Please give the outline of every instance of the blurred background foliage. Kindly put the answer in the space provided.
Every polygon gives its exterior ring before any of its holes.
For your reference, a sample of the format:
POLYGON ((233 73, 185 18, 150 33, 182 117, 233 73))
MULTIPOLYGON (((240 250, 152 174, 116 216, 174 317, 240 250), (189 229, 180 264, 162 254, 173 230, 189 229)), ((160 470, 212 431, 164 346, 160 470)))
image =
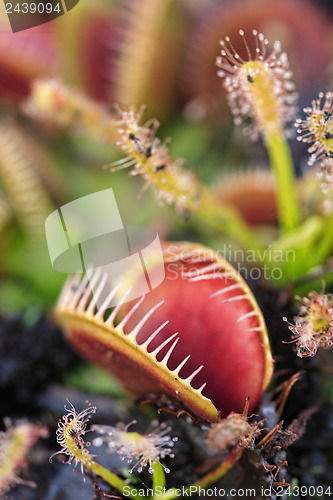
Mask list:
MULTIPOLYGON (((266 149, 260 141, 253 144, 233 124, 215 62, 220 50, 219 40, 228 34, 238 48, 240 27, 246 34, 255 29, 264 33, 272 46, 277 38, 288 54, 298 92, 300 110, 318 96, 318 92, 333 89, 333 9, 331 0, 82 0, 66 15, 39 27, 13 34, 2 5, 0 12, 0 359, 0 390, 6 403, 1 415, 27 416, 43 409, 47 415, 55 408, 54 426, 66 396, 75 402, 74 387, 80 391, 76 398, 81 403, 89 392, 94 394, 94 401, 102 395, 124 397, 118 384, 98 369, 80 362, 67 346, 60 333, 43 316, 51 311, 66 277, 52 268, 45 239, 44 225, 46 217, 57 207, 83 196, 112 187, 124 222, 128 225, 148 225, 157 229, 161 239, 192 240, 220 249, 232 242, 197 219, 179 217, 172 206, 159 205, 152 187, 139 197, 143 182, 140 176, 128 176, 126 171, 112 173, 101 167, 121 158, 117 147, 82 136, 74 135, 54 124, 42 124, 29 117, 24 110, 34 79, 49 77, 58 79, 100 102, 109 110, 116 101, 123 107, 147 105, 146 117, 156 117, 162 123, 158 135, 161 139, 172 137, 169 147, 172 157, 186 157, 187 165, 226 202, 238 208, 243 216, 269 243, 278 232, 273 178, 269 169, 266 149), (43 393, 49 382, 63 384, 54 391, 43 393)), ((326 390, 325 401, 332 400, 331 361, 324 363, 328 375, 323 382, 308 359, 302 364, 291 349, 283 352, 289 372, 313 367, 307 374, 315 380, 310 391, 306 388, 290 407, 291 420, 298 409, 314 404, 313 397, 326 390)), ((306 145, 291 140, 290 144, 303 196, 303 209, 306 214, 320 212, 320 191, 307 164, 308 156, 306 145)), ((275 320, 283 315, 292 317, 289 289, 280 294, 264 285, 257 295, 258 300, 267 305, 268 326, 275 351, 281 350, 281 325, 275 320)), ((331 438, 331 405, 318 424, 327 430, 327 444, 331 438)), ((99 408, 110 418, 115 402, 98 401, 99 408)), ((298 455, 290 474, 299 475, 300 459, 298 455)), ((304 474, 310 474, 310 467, 304 462, 304 474)), ((65 488, 72 482, 70 469, 65 488)), ((73 490, 82 486, 81 476, 73 490)), ((38 481, 47 474, 38 472, 38 481)))
MULTIPOLYGON (((215 247, 228 242, 197 221, 179 219, 171 207, 157 205, 152 188, 138 198, 142 180, 119 172, 112 175, 101 167, 119 158, 119 152, 112 146, 98 143, 86 137, 73 136, 55 125, 43 126, 31 120, 24 112, 24 105, 33 81, 40 77, 54 77, 71 85, 110 108, 115 101, 126 109, 131 105, 147 104, 146 117, 156 117, 161 123, 160 138, 171 137, 170 149, 172 155, 186 158, 188 166, 195 171, 201 180, 211 185, 221 193, 221 197, 239 208, 246 218, 255 202, 247 190, 252 178, 239 176, 239 172, 253 168, 263 170, 255 182, 266 186, 266 201, 262 213, 270 213, 268 220, 251 220, 269 234, 276 230, 274 187, 270 180, 265 149, 260 142, 253 145, 233 126, 222 83, 216 76, 215 58, 219 51, 218 40, 227 34, 235 41, 240 27, 248 34, 254 29, 264 33, 272 44, 277 38, 288 53, 302 107, 316 97, 319 90, 331 89, 333 78, 333 29, 329 2, 304 0, 165 0, 158 2, 147 0, 80 0, 79 4, 66 15, 36 28, 13 34, 3 10, 0 20, 0 310, 4 315, 31 309, 42 312, 51 308, 66 276, 53 270, 49 260, 44 233, 44 220, 56 207, 77 198, 109 187, 113 188, 125 224, 144 224, 154 226, 162 239, 169 238, 199 240, 215 247)), ((305 173, 307 156, 306 147, 293 141, 292 147, 298 174, 305 173)))

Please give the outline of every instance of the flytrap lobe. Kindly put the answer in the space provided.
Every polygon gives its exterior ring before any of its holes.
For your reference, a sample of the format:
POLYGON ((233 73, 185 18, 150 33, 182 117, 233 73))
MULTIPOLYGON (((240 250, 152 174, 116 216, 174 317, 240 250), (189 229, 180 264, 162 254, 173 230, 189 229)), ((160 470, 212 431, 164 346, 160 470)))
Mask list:
POLYGON ((264 319, 252 293, 238 272, 226 261, 212 250, 200 245, 188 243, 163 244, 166 279, 159 287, 137 301, 124 304, 126 297, 119 298, 118 305, 111 312, 108 307, 118 290, 111 290, 100 310, 96 311, 96 303, 105 286, 105 278, 96 270, 94 288, 98 282, 100 286, 93 296, 88 282, 79 276, 70 279, 64 288, 55 311, 56 321, 62 325, 70 343, 84 358, 101 366, 118 377, 127 389, 142 397, 160 396, 165 395, 178 401, 182 408, 200 419, 213 422, 217 420, 218 414, 226 415, 232 411, 241 411, 247 396, 251 397, 251 410, 256 406, 271 377, 272 371, 272 358, 264 319))

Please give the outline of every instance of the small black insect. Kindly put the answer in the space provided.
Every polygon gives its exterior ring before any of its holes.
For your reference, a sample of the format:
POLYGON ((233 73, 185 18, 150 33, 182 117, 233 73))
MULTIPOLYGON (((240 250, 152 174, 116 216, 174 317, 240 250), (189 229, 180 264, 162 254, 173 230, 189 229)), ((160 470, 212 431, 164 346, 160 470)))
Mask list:
POLYGON ((156 167, 155 168, 155 172, 157 172, 165 169, 165 165, 161 164, 163 165, 160 165, 156 167))
POLYGON ((329 120, 332 116, 332 112, 330 111, 324 111, 325 121, 325 122, 329 120))
POLYGON ((254 79, 249 75, 247 75, 247 79, 249 83, 254 83, 254 79))

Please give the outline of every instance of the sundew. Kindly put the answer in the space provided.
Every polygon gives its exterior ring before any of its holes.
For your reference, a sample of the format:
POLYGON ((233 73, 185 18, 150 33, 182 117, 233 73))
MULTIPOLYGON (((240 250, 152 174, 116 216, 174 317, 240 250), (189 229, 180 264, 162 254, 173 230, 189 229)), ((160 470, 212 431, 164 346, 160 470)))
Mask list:
POLYGON ((216 63, 219 69, 218 76, 224 79, 224 86, 227 92, 229 105, 236 125, 246 124, 244 131, 252 140, 256 140, 260 134, 266 136, 270 133, 286 134, 289 124, 294 118, 296 110, 295 105, 297 98, 286 52, 281 51, 280 42, 276 41, 270 54, 267 54, 268 41, 263 34, 253 30, 252 34, 255 39, 256 47, 254 56, 252 55, 242 29, 239 33, 244 42, 247 59, 243 59, 233 46, 229 36, 219 42, 222 47, 221 56, 217 57, 216 63))
MULTIPOLYGON (((94 439, 93 444, 100 447, 102 443, 106 443, 109 451, 118 453, 122 460, 126 460, 130 464, 134 462, 130 470, 130 474, 136 469, 138 473, 142 472, 144 468, 148 467, 148 473, 153 474, 154 470, 153 465, 168 456, 174 459, 173 447, 178 438, 169 436, 171 428, 164 424, 158 425, 158 422, 153 422, 154 430, 144 435, 128 430, 131 425, 137 422, 133 421, 126 425, 120 423, 117 427, 102 425, 96 425, 91 428, 102 436, 94 439)), ((170 472, 169 468, 163 467, 166 473, 170 472)))
POLYGON ((307 115, 304 119, 298 118, 295 123, 298 135, 297 140, 307 144, 311 144, 308 149, 310 156, 308 163, 312 165, 316 162, 333 156, 333 98, 333 94, 330 92, 324 93, 320 91, 318 99, 312 101, 311 106, 303 108, 304 113, 307 115))

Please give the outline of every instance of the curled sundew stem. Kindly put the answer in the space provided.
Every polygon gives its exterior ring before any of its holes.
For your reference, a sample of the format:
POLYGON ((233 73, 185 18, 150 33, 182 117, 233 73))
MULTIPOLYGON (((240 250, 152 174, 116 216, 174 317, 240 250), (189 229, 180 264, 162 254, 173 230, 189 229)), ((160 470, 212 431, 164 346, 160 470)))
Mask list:
MULTIPOLYGON (((245 448, 240 446, 237 444, 231 451, 225 460, 221 462, 218 466, 203 477, 197 481, 188 486, 184 489, 182 491, 183 496, 191 496, 198 493, 199 488, 204 489, 213 484, 223 477, 231 470, 241 457, 245 448)), ((164 495, 160 496, 161 500, 170 500, 178 497, 177 490, 178 489, 170 488, 164 495)))
POLYGON ((265 135, 265 142, 270 161, 274 174, 276 182, 276 191, 278 215, 282 231, 285 232, 292 230, 300 224, 300 212, 299 203, 297 197, 294 170, 294 165, 287 140, 283 137, 283 133, 279 134, 275 133, 265 135))

